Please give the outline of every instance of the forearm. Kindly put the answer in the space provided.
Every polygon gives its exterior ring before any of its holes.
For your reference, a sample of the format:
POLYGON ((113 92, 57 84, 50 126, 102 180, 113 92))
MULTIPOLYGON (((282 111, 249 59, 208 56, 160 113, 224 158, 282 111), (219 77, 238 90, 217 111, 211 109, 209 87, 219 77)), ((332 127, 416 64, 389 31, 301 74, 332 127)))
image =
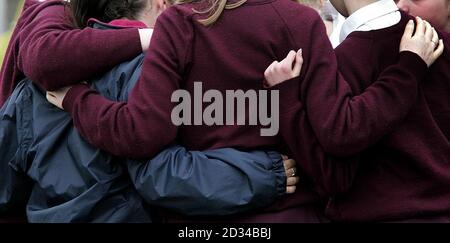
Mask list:
POLYGON ((78 85, 70 89, 64 100, 64 108, 72 115, 75 126, 83 137, 91 144, 112 154, 118 156, 136 159, 144 159, 153 157, 168 144, 175 140, 177 129, 170 121, 170 113, 171 107, 167 107, 158 101, 158 96, 149 95, 143 102, 143 99, 133 100, 136 96, 133 92, 145 92, 145 90, 139 90, 139 82, 132 92, 128 103, 118 102, 111 101, 98 94, 95 90, 91 90, 87 85, 78 85))
MULTIPOLYGON (((309 179, 314 187, 315 191, 319 193, 322 197, 328 197, 337 195, 348 191, 352 185, 358 168, 358 156, 348 157, 335 157, 326 153, 317 138, 309 122, 305 109, 301 102, 297 100, 297 102, 293 102, 288 106, 282 105, 280 111, 280 133, 283 138, 284 143, 288 145, 292 157, 296 160, 300 174, 300 178, 309 179)), ((281 92, 285 89, 293 89, 288 85, 282 85, 278 86, 281 92)))
POLYGON ((346 156, 361 152, 377 142, 389 132, 406 117, 416 101, 419 81, 426 70, 426 65, 419 57, 411 53, 402 53, 398 64, 392 66, 385 70, 374 84, 365 90, 361 95, 355 96, 346 82, 339 76, 337 81, 332 81, 337 85, 327 84, 312 84, 306 99, 308 113, 312 125, 321 143, 327 152, 341 156, 346 156))
MULTIPOLYGON (((92 144, 115 155, 138 159, 152 158, 166 146, 175 140, 177 133, 177 127, 173 124, 171 115, 175 105, 171 98, 175 91, 179 90, 182 79, 181 74, 185 60, 184 47, 188 43, 182 40, 188 36, 182 33, 187 27, 178 31, 172 31, 175 27, 170 19, 165 19, 164 14, 157 20, 152 46, 147 52, 143 63, 141 75, 136 85, 130 95, 127 103, 112 102, 101 96, 84 85, 78 85, 70 89, 63 100, 63 108, 72 115, 75 125, 83 136, 92 144), (181 50, 172 47, 172 42, 177 42, 181 50)), ((178 17, 177 13, 171 13, 178 17)))
POLYGON ((229 215, 267 206, 274 202, 277 197, 284 194, 286 190, 286 178, 282 159, 280 155, 274 152, 256 152, 246 153, 231 149, 223 149, 201 152, 190 152, 179 146, 172 146, 150 161, 145 163, 133 161, 128 162, 130 176, 138 191, 149 204, 166 208, 187 215, 229 215))
POLYGON ((417 100, 418 85, 427 70, 427 66, 418 55, 408 52, 402 52, 397 63, 385 69, 374 83, 362 93, 358 95, 354 93, 348 83, 339 73, 337 61, 334 51, 326 38, 321 38, 326 34, 322 23, 318 22, 312 32, 317 38, 311 39, 309 43, 299 43, 304 49, 304 63, 301 78, 287 82, 300 82, 300 90, 290 90, 284 93, 280 92, 280 99, 287 97, 287 101, 280 101, 285 106, 290 106, 288 102, 293 101, 298 98, 304 103, 310 123, 320 143, 326 152, 339 156, 346 156, 357 154, 376 143, 404 119, 417 100))
POLYGON ((142 50, 141 38, 137 29, 103 30, 88 28, 81 30, 75 29, 69 21, 63 5, 54 5, 46 8, 24 30, 27 34, 21 34, 19 60, 19 65, 25 75, 42 87, 48 90, 54 90, 65 86, 75 84, 90 79, 96 75, 103 73, 120 63, 130 59, 140 54, 142 50))

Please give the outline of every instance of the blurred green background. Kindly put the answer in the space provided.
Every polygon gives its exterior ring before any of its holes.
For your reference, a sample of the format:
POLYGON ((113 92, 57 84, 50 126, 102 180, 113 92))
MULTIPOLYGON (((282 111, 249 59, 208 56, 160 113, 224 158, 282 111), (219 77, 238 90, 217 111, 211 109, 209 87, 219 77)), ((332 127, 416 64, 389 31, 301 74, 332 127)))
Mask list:
MULTIPOLYGON (((8 44, 11 34, 11 32, 14 26, 15 20, 11 25, 11 26, 10 30, 4 33, 0 34, 0 66, 2 64, 6 50, 8 46, 8 44)), ((16 12, 16 20, 19 15, 23 5, 23 0, 20 0, 16 12)))

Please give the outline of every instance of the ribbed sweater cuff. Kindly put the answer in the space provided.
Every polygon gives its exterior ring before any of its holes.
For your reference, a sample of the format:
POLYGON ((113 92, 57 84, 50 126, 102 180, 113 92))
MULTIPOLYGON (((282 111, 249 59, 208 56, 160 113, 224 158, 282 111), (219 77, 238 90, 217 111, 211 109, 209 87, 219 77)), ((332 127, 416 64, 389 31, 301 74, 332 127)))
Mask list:
POLYGON ((428 69, 428 67, 424 60, 418 55, 412 52, 408 51, 404 51, 399 53, 399 60, 398 64, 403 67, 405 67, 408 71, 412 73, 412 75, 416 77, 420 80, 424 77, 428 69))
POLYGON ((69 113, 72 114, 74 104, 77 98, 81 96, 84 93, 88 91, 90 91, 90 87, 88 85, 84 84, 78 84, 69 89, 62 103, 63 109, 69 113))

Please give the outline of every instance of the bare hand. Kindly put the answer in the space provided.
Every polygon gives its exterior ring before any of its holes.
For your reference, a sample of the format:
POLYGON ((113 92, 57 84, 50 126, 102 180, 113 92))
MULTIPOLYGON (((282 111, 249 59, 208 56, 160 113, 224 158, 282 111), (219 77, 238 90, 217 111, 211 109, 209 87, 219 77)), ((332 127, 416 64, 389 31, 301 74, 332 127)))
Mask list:
POLYGON ((286 58, 280 62, 276 61, 271 64, 266 70, 264 74, 266 81, 265 86, 272 87, 286 81, 300 76, 301 69, 303 63, 302 50, 301 48, 298 52, 290 51, 286 58))
POLYGON ((48 101, 59 108, 63 110, 63 106, 62 104, 65 97, 67 93, 70 89, 73 86, 68 86, 61 89, 54 91, 49 91, 46 93, 46 97, 48 101))
POLYGON ((414 34, 414 21, 410 20, 407 25, 403 36, 401 41, 400 48, 400 52, 405 51, 410 51, 418 55, 425 61, 428 66, 431 66, 443 52, 444 46, 442 39, 440 41, 438 35, 436 31, 427 21, 423 20, 419 17, 416 17, 417 26, 414 34))
POLYGON ((290 159, 286 156, 282 156, 283 158, 284 165, 287 178, 287 183, 286 192, 287 194, 291 194, 295 193, 296 189, 296 185, 297 185, 299 181, 299 177, 297 175, 296 163, 294 160, 290 159))

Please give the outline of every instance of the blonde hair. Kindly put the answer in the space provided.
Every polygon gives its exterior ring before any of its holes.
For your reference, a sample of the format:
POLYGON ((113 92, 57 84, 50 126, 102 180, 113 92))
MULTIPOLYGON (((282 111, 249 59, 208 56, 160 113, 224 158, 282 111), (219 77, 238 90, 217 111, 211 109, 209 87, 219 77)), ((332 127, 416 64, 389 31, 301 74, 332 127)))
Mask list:
MULTIPOLYGON (((209 6, 207 9, 203 10, 198 10, 194 9, 192 10, 196 13, 203 14, 208 14, 208 17, 204 19, 199 20, 200 23, 206 26, 209 26, 214 24, 219 18, 222 14, 224 10, 229 10, 237 8, 241 6, 248 1, 246 0, 241 0, 235 3, 229 4, 228 5, 228 0, 208 0, 209 2, 209 6)), ((175 0, 175 4, 180 4, 196 2, 196 0, 175 0)))
POLYGON ((320 0, 295 0, 299 3, 313 8, 317 9, 321 7, 322 3, 320 0))

